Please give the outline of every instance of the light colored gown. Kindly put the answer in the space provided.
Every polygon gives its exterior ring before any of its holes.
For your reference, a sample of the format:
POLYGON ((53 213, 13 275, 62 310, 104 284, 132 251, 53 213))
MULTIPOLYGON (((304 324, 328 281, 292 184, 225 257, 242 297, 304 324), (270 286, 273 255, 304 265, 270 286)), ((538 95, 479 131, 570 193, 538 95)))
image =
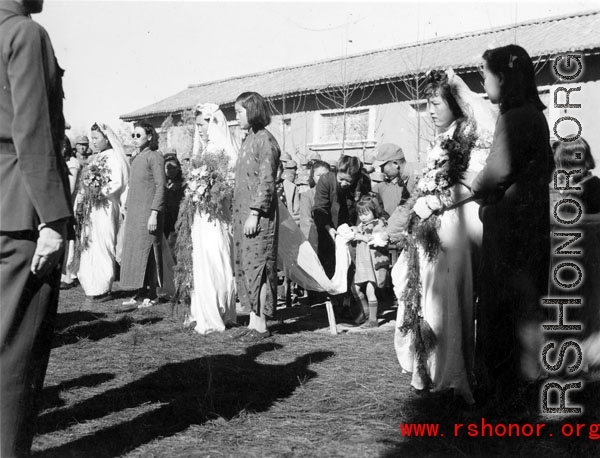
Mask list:
POLYGON ((127 185, 128 165, 123 157, 111 148, 95 155, 93 160, 97 161, 102 157, 106 157, 106 164, 110 171, 110 181, 104 191, 108 201, 108 205, 93 209, 91 213, 88 225, 89 235, 89 247, 81 253, 79 270, 77 276, 86 295, 91 296, 101 295, 110 292, 115 276, 115 261, 117 232, 119 226, 120 198, 127 185))
MULTIPOLYGON (((193 274, 194 287, 191 293, 190 312, 184 324, 195 322, 194 330, 201 334, 223 331, 227 324, 236 324, 236 285, 233 270, 232 246, 233 238, 230 212, 226 221, 213 220, 209 222, 209 214, 196 211, 191 229, 193 274)), ((237 159, 237 149, 231 137, 225 117, 215 104, 205 104, 200 106, 203 113, 207 108, 210 113, 210 126, 208 132, 209 143, 203 146, 198 131, 194 143, 194 154, 217 153, 224 151, 230 158, 230 167, 233 167, 237 159)))
POLYGON ((209 214, 197 212, 194 218, 192 229, 192 251, 194 287, 191 293, 191 306, 188 322, 195 322, 195 331, 201 334, 206 334, 217 331, 224 331, 226 324, 236 323, 235 282, 232 263, 232 244, 233 238, 230 224, 217 220, 209 221, 209 214))
MULTIPOLYGON (((424 251, 419 246, 419 258, 422 293, 421 304, 423 317, 436 335, 437 343, 427 359, 427 369, 433 383, 433 392, 452 390, 470 404, 474 402, 471 387, 473 377, 475 337, 474 332, 474 269, 482 235, 482 226, 478 216, 478 204, 471 202, 455 209, 444 212, 440 218, 441 225, 438 231, 442 246, 436 262, 430 264, 424 251)), ((404 303, 399 301, 394 342, 398 360, 403 370, 412 373, 411 385, 417 389, 425 389, 425 383, 417 371, 417 362, 412 333, 399 331, 404 315, 404 303)), ((408 266, 407 255, 403 251, 391 272, 396 297, 401 298, 407 283, 408 266)), ((473 151, 467 177, 482 166, 485 152, 473 151)), ((452 190, 453 201, 458 202, 470 196, 470 190, 463 184, 456 184, 452 190)))

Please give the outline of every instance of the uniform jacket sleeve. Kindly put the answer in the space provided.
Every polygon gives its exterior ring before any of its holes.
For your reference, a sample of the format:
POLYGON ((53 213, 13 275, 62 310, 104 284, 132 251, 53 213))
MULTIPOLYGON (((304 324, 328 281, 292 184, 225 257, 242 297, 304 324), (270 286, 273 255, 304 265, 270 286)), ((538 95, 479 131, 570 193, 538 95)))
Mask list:
POLYGON ((298 223, 300 218, 300 193, 299 193, 296 185, 288 180, 284 180, 284 191, 286 196, 287 206, 290 213, 294 220, 298 223))
POLYGON ((63 160, 53 141, 48 91, 56 85, 61 76, 47 34, 43 28, 31 20, 24 20, 17 25, 10 54, 7 63, 7 70, 14 114, 11 129, 13 141, 17 155, 23 182, 35 211, 42 222, 50 222, 73 216, 61 174, 59 161, 63 160))
POLYGON ((404 236, 403 233, 407 230, 409 221, 410 211, 408 204, 403 205, 399 205, 394 211, 390 217, 387 222, 387 231, 390 239, 395 241, 399 240, 404 236))
POLYGON ((300 213, 299 220, 299 226, 302 232, 306 238, 309 238, 311 228, 314 223, 312 213, 313 199, 311 199, 312 190, 308 190, 308 191, 301 195, 300 199, 299 212, 300 213))

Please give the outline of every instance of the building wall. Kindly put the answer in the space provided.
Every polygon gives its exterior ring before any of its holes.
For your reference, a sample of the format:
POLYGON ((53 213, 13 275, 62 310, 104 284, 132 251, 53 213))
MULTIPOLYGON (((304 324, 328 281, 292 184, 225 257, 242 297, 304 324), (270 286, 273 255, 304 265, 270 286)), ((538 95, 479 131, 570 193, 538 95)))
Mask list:
MULTIPOLYGON (((377 143, 395 143, 401 147, 408 161, 423 161, 430 141, 433 137, 434 131, 425 105, 409 100, 406 85, 397 82, 400 91, 392 90, 390 83, 382 83, 377 86, 357 91, 349 102, 348 106, 370 106, 375 108, 374 124, 369 142, 363 148, 346 150, 345 154, 357 155, 362 159, 368 157, 377 143)), ((600 176, 600 131, 597 127, 597 118, 600 111, 600 56, 585 56, 584 61, 584 70, 575 83, 565 84, 556 78, 550 59, 537 67, 537 85, 542 89, 542 99, 548 107, 546 112, 551 132, 555 121, 562 116, 568 115, 577 118, 582 127, 582 136, 590 143, 594 157, 599 166, 593 172, 600 176), (571 92, 571 103, 580 103, 582 108, 554 109, 554 92, 558 86, 569 88, 581 87, 581 91, 571 92)), ((283 151, 288 153, 299 163, 311 155, 315 140, 315 116, 323 110, 340 108, 339 104, 316 93, 291 97, 271 103, 275 114, 269 129, 277 139, 283 151)), ((480 75, 475 71, 462 75, 468 87, 479 93, 483 91, 480 75)), ((319 152, 324 160, 336 160, 341 153, 341 149, 331 149, 319 152)), ((575 124, 568 122, 559 125, 559 134, 574 133, 575 124)), ((228 121, 236 120, 232 104, 222 107, 228 121)), ((159 129, 166 116, 159 116, 149 119, 159 129)), ((176 126, 181 120, 180 115, 174 115, 173 121, 176 126)), ((239 137, 240 131, 234 125, 231 130, 239 137)), ((564 102, 564 95, 558 101, 564 102)))

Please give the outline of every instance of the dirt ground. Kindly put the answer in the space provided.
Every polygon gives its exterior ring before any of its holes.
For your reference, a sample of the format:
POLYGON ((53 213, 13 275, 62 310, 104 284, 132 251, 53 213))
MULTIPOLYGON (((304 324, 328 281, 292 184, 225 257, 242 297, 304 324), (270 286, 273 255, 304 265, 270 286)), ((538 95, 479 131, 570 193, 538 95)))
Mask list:
MULTIPOLYGON (((540 416, 535 411, 520 420, 519 425, 545 423, 540 436, 468 437, 469 423, 479 429, 486 420, 494 427, 503 419, 486 418, 487 412, 467 407, 448 395, 422 396, 410 388, 409 374, 402 374, 393 347, 395 309, 388 310, 379 329, 362 332, 341 324, 337 336, 329 333, 325 306, 300 306, 278 309, 278 316, 270 324, 274 336, 258 343, 247 343, 238 338, 240 327, 204 336, 183 327, 182 322, 169 303, 123 313, 116 310, 126 295, 105 303, 87 303, 80 287, 62 293, 53 348, 45 384, 43 404, 33 448, 33 457, 335 457, 486 457, 490 456, 531 457, 575 457, 600 456, 600 430, 594 439, 594 424, 600 429, 599 382, 588 381, 574 400, 586 405, 583 416, 540 416), (407 437, 400 432, 400 424, 439 423, 438 437, 407 437), (571 437, 565 437, 570 428, 564 424, 575 425, 571 437), (576 423, 584 424, 576 436, 576 423), (456 433, 456 423, 465 425, 456 433)), ((240 313, 238 323, 247 323, 247 314, 240 313)))

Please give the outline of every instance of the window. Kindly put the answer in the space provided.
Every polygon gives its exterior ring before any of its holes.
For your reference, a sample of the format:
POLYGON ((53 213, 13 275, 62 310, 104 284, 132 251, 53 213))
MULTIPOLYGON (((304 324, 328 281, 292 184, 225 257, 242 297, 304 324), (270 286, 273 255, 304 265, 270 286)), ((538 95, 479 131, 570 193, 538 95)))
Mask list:
POLYGON ((346 126, 345 133, 345 141, 356 141, 367 140, 369 133, 369 109, 362 109, 354 111, 347 111, 344 117, 344 112, 322 113, 321 117, 320 136, 319 141, 324 143, 333 142, 341 142, 344 135, 344 121, 346 126))
POLYGON ((344 110, 328 110, 315 113, 313 144, 315 146, 336 145, 340 146, 344 142, 346 146, 359 146, 374 141, 375 107, 361 107, 344 110), (345 124, 345 137, 344 134, 344 122, 345 124))

